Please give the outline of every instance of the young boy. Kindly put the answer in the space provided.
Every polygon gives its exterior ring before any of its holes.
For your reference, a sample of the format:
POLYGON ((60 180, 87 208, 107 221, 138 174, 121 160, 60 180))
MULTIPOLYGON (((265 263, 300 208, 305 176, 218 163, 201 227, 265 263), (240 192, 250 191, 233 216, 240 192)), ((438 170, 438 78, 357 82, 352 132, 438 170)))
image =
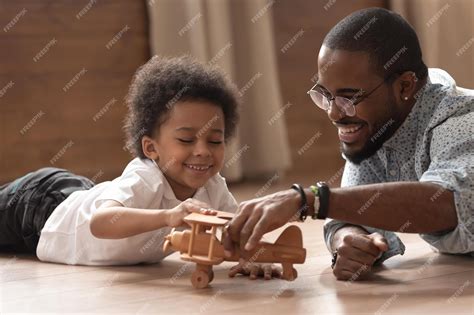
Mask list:
POLYGON ((216 70, 202 65, 187 57, 167 59, 155 57, 138 70, 132 82, 128 98, 128 114, 125 124, 128 147, 136 157, 127 165, 119 178, 96 185, 88 179, 58 168, 45 168, 28 174, 8 184, 0 186, 0 248, 34 251, 40 260, 68 264, 95 265, 116 265, 158 262, 167 255, 162 250, 163 239, 173 227, 184 226, 183 218, 191 212, 213 214, 212 209, 235 212, 237 204, 219 173, 223 166, 225 141, 233 135, 238 120, 237 101, 234 87, 216 70))

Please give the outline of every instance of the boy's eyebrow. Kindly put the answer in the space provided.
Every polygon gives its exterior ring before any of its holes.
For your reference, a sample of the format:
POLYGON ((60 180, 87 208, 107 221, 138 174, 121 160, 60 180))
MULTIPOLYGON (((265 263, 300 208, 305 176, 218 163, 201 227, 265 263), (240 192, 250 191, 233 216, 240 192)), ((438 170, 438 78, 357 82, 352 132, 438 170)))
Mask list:
MULTIPOLYGON (((196 128, 190 127, 181 127, 174 130, 177 131, 189 131, 193 132, 197 130, 196 128)), ((213 132, 222 133, 223 135, 224 131, 222 129, 214 128, 210 130, 213 132)))

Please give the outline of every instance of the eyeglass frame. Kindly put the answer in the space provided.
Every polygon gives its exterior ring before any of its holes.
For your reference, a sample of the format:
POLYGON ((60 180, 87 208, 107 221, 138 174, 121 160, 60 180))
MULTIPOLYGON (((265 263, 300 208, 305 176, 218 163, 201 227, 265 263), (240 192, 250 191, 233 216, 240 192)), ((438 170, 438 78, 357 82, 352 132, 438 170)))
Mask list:
POLYGON ((330 110, 331 106, 331 102, 335 100, 336 97, 340 97, 346 99, 351 103, 354 108, 354 115, 348 115, 345 110, 338 107, 339 110, 344 111, 344 114, 351 117, 356 114, 356 105, 357 105, 367 98, 373 93, 381 86, 389 80, 395 73, 391 73, 393 74, 388 75, 385 79, 368 93, 363 89, 359 89, 350 99, 342 96, 334 96, 326 90, 331 97, 313 89, 320 84, 317 81, 314 86, 309 90, 307 92, 310 96, 311 99, 316 106, 321 109, 326 111, 330 110), (328 107, 329 108, 325 109, 321 107, 315 102, 311 96, 310 92, 320 93, 328 102, 328 107))

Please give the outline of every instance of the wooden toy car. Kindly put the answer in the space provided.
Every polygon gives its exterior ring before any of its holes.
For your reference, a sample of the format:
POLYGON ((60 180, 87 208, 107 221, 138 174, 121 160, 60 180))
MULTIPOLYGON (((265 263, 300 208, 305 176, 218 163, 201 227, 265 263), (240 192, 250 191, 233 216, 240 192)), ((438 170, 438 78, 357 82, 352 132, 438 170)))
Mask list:
MULTIPOLYGON (((213 279, 212 265, 217 265, 225 261, 238 261, 241 256, 238 248, 231 257, 225 257, 223 245, 216 235, 217 229, 225 226, 234 215, 230 213, 218 211, 217 216, 206 215, 195 213, 190 214, 183 220, 191 226, 191 230, 177 231, 172 230, 170 234, 166 236, 163 249, 164 251, 173 250, 181 252, 181 260, 196 262, 196 268, 192 275, 191 282, 195 288, 205 288, 213 279), (210 231, 205 230, 210 227, 210 231)), ((297 271, 293 268, 293 264, 300 264, 304 263, 306 256, 306 251, 303 247, 301 230, 296 226, 289 226, 284 230, 274 244, 261 241, 254 250, 249 252, 250 262, 269 263, 281 263, 283 271, 282 278, 291 281, 297 278, 297 271)))

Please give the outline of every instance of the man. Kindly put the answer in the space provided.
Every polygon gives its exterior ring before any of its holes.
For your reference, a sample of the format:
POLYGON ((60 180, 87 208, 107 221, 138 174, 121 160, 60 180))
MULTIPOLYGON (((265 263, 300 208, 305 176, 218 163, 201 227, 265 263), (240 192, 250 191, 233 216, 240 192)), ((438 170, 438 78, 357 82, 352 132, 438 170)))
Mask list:
MULTIPOLYGON (((370 8, 353 13, 338 23, 326 36, 318 56, 318 82, 308 93, 316 105, 327 112, 328 117, 338 130, 342 153, 346 161, 341 188, 330 189, 323 183, 305 190, 295 184, 291 189, 241 203, 237 215, 227 228, 229 236, 225 238, 226 250, 231 251, 238 242, 243 250, 252 250, 264 234, 292 220, 309 216, 331 219, 325 223, 324 232, 326 243, 333 256, 333 270, 336 278, 346 280, 352 278, 354 273, 367 274, 374 263, 380 263, 392 256, 404 253, 404 246, 394 232, 419 233, 422 238, 440 252, 456 254, 472 254, 474 250, 474 92, 456 87, 453 79, 444 71, 437 69, 428 71, 423 61, 417 35, 409 24, 399 15, 384 9, 370 8)), ((322 162, 314 161, 315 168, 322 162)))

